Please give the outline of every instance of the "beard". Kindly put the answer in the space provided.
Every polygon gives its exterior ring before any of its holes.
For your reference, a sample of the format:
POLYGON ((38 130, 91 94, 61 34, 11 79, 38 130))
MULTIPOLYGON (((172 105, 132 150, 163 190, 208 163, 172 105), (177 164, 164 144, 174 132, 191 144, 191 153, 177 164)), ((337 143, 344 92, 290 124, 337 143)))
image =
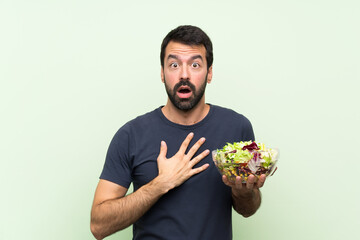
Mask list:
POLYGON ((164 76, 164 81, 167 94, 170 100, 175 107, 180 110, 184 111, 188 111, 192 109, 199 103, 203 96, 204 95, 207 83, 207 73, 205 77, 205 79, 197 91, 196 88, 189 80, 182 80, 174 86, 173 90, 167 85, 165 77, 164 76), (178 89, 182 86, 187 86, 191 89, 192 93, 192 96, 188 98, 179 98, 177 94, 178 89))

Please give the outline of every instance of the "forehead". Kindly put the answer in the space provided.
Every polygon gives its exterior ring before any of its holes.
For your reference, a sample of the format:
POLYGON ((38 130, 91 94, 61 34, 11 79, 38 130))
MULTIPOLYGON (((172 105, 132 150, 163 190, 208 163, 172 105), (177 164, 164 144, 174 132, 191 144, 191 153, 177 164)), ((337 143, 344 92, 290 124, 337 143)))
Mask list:
POLYGON ((176 55, 182 57, 191 57, 195 55, 201 55, 205 62, 206 56, 206 50, 204 46, 202 45, 187 45, 182 43, 171 41, 170 41, 165 50, 165 60, 167 59, 169 55, 176 55))

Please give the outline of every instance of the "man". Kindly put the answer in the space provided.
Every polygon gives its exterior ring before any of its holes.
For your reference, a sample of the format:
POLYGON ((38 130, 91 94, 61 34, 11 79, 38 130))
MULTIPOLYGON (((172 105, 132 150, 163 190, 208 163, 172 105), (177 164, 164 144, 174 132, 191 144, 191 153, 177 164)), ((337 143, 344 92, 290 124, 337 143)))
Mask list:
POLYGON ((115 135, 109 147, 105 163, 95 195, 91 215, 91 231, 98 240, 133 224, 133 239, 207 239, 232 239, 231 207, 245 217, 252 215, 260 207, 261 198, 259 189, 265 183, 265 174, 257 180, 253 175, 244 184, 239 176, 234 183, 230 183, 225 176, 220 176, 211 158, 210 151, 222 147, 228 142, 255 140, 251 124, 245 117, 228 109, 205 103, 205 87, 212 79, 212 65, 213 59, 212 44, 209 38, 200 28, 192 26, 180 26, 169 33, 163 41, 161 48, 161 78, 169 98, 166 105, 136 118, 123 126, 115 135), (132 182, 134 187, 134 192, 126 196, 127 189, 132 182))

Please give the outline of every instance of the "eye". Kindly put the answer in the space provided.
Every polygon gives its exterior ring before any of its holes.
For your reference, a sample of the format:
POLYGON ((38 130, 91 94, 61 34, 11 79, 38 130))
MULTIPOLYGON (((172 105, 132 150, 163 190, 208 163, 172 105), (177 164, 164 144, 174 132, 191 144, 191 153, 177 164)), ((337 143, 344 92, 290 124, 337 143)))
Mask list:
POLYGON ((192 67, 195 68, 197 68, 201 66, 197 63, 192 63, 192 67))
POLYGON ((175 68, 179 67, 178 66, 178 63, 174 62, 175 63, 171 63, 170 66, 170 67, 175 68))

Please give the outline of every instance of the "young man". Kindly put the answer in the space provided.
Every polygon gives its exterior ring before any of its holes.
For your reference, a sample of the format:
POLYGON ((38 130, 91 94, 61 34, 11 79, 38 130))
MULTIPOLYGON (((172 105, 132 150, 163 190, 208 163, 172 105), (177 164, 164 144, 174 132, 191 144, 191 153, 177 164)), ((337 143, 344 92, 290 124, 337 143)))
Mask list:
POLYGON ((251 124, 245 117, 229 109, 205 103, 205 90, 207 83, 211 83, 213 58, 212 44, 208 36, 199 27, 189 26, 180 26, 169 33, 163 41, 161 48, 161 78, 169 98, 166 105, 136 118, 123 126, 115 135, 109 147, 105 163, 95 195, 91 215, 91 231, 98 240, 133 224, 133 239, 164 239, 168 240, 177 239, 232 239, 231 207, 245 217, 252 216, 260 206, 261 198, 259 189, 266 182, 263 174, 258 181, 251 175, 245 184, 238 176, 235 183, 228 182, 225 176, 220 176, 209 154, 211 150, 223 147, 228 142, 255 140, 251 124), (131 182, 134 186, 134 192, 125 196, 131 182))

